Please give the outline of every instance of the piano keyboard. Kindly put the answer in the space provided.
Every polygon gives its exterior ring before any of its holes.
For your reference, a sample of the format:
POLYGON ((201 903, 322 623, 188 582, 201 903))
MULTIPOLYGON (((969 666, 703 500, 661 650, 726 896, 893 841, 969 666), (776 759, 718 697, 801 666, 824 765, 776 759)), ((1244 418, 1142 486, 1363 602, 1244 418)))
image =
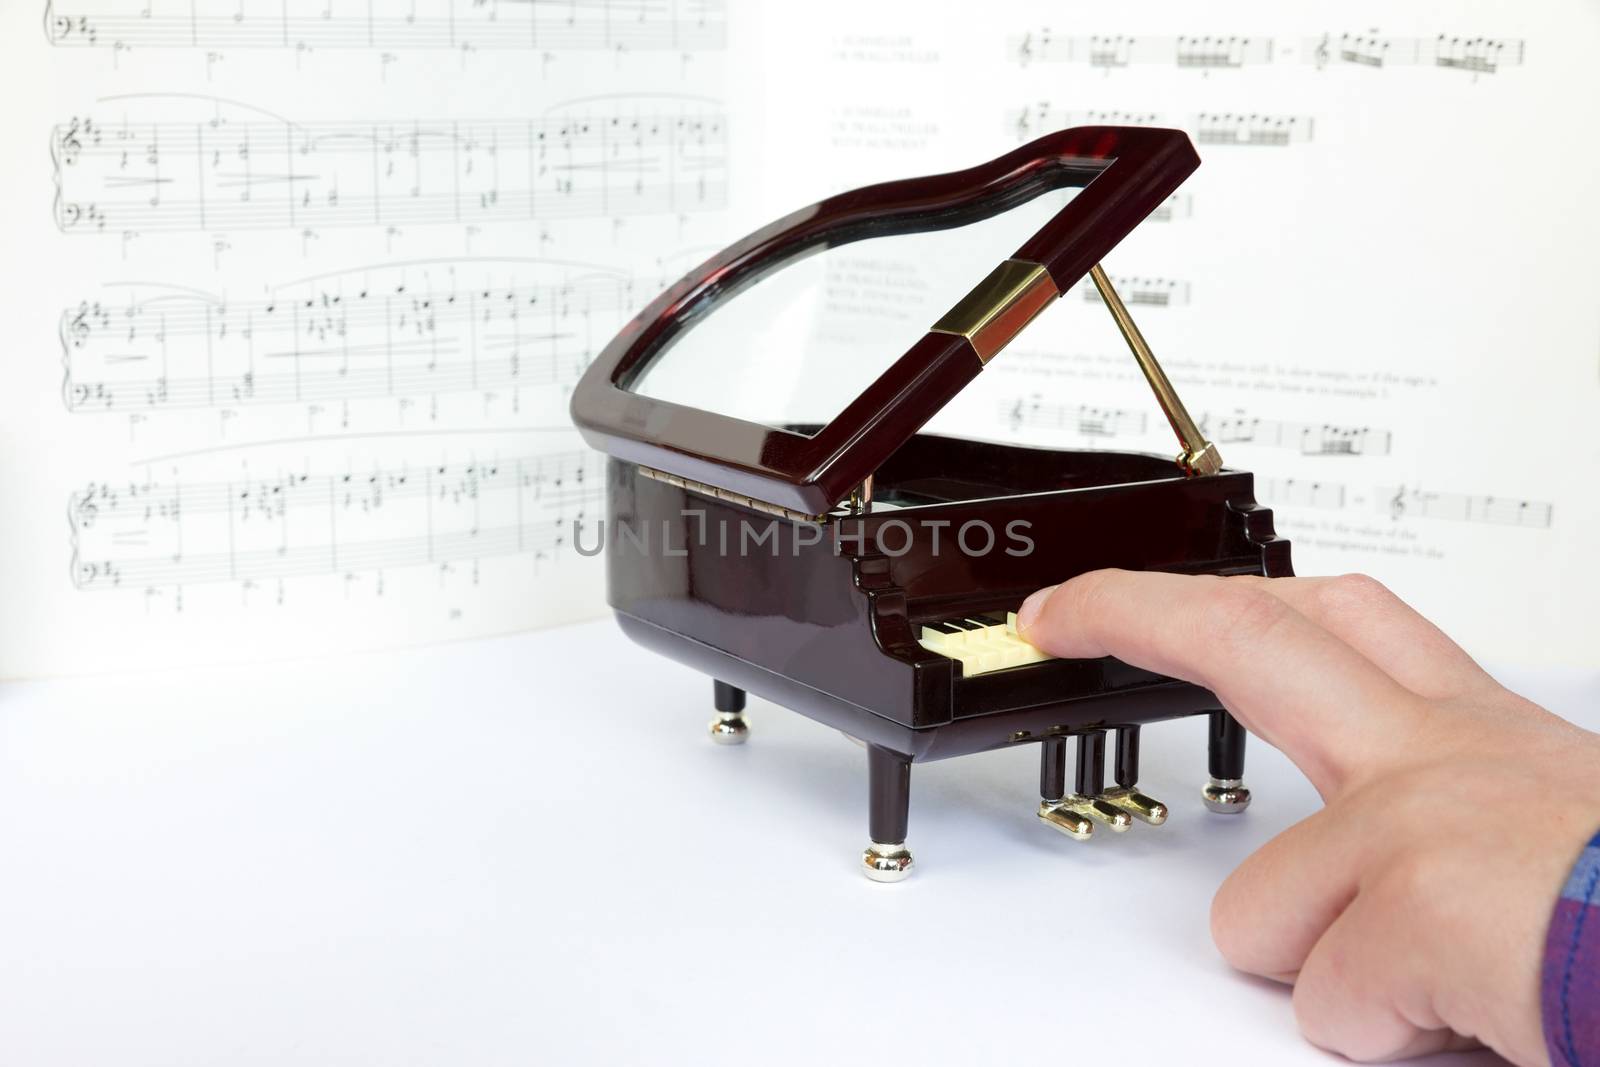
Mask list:
POLYGON ((1054 658, 1020 637, 1016 629, 1016 614, 1008 611, 1003 618, 997 613, 985 614, 966 619, 949 621, 926 625, 922 628, 919 642, 926 650, 960 661, 966 677, 1039 662, 1054 658))

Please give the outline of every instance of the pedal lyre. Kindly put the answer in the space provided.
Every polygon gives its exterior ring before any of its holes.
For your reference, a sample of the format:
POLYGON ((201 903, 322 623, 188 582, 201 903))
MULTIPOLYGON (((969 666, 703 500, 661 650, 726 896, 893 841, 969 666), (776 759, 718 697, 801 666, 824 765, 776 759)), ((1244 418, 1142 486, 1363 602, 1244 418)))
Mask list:
POLYGON ((1041 800, 1037 813, 1040 820, 1077 841, 1091 838, 1096 823, 1115 833, 1125 832, 1136 818, 1151 825, 1162 825, 1169 815, 1167 806, 1136 789, 1138 753, 1138 727, 1119 727, 1118 732, 1116 788, 1105 789, 1105 731, 1091 731, 1077 736, 1076 791, 1066 793, 1066 737, 1049 737, 1041 743, 1041 800))

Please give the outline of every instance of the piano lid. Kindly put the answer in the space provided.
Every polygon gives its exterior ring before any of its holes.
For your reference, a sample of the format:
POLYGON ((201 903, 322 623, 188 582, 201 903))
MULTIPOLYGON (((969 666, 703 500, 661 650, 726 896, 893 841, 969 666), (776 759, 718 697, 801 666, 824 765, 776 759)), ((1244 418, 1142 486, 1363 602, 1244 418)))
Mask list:
MULTIPOLYGON (((1165 202, 1200 161, 1182 131, 1123 127, 1083 127, 1049 134, 988 163, 962 171, 864 187, 797 211, 738 241, 688 273, 631 320, 595 359, 574 391, 572 417, 588 443, 618 458, 773 509, 807 517, 824 514, 843 500, 980 372, 1029 321, 1086 275, 1134 227, 1165 202), (860 382, 861 390, 813 435, 707 408, 698 397, 651 386, 668 352, 696 365, 741 358, 754 339, 736 331, 762 309, 759 282, 819 251, 870 238, 932 233, 1014 214, 1041 226, 881 372, 860 382), (1058 209, 1048 197, 1078 187, 1082 190, 1058 209), (745 316, 708 314, 744 301, 745 316), (722 321, 737 324, 733 337, 715 329, 722 321)), ((1130 321, 1117 320, 1166 407, 1165 381, 1130 321)), ((1188 439, 1169 405, 1168 414, 1185 446, 1179 464, 1200 472, 1215 468, 1199 440, 1188 439)), ((1121 308, 1100 271, 1093 273, 1114 312, 1121 308)), ((960 262, 974 279, 993 262, 960 262)), ((782 327, 774 317, 760 320, 762 326, 782 327)))

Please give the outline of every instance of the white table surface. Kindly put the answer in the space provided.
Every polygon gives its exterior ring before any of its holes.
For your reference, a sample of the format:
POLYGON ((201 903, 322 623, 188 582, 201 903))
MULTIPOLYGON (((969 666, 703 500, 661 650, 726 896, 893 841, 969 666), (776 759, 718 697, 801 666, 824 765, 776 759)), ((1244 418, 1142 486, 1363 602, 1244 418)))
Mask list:
MULTIPOLYGON (((1246 853, 1316 807, 1315 793, 1278 754, 1254 743, 1247 776, 1256 804, 1238 819, 1203 812, 1204 723, 1196 718, 1145 730, 1144 788, 1174 808, 1168 825, 1077 844, 1038 824, 1036 746, 914 767, 910 838, 919 869, 905 884, 873 885, 856 871, 865 835, 865 753, 832 730, 754 700, 750 744, 722 749, 706 740, 710 682, 630 645, 606 622, 488 641, 357 658, 0 686, 0 1062, 9 1065, 562 1064, 595 1063, 777 1064, 1078 1062, 1254 1064, 1332 1063, 1298 1038, 1286 989, 1230 972, 1210 944, 1206 914, 1215 887, 1246 853)), ((1589 726, 1600 725, 1600 676, 1515 676, 1519 689, 1589 726)), ((1437 1062, 1496 1062, 1482 1053, 1437 1062)))

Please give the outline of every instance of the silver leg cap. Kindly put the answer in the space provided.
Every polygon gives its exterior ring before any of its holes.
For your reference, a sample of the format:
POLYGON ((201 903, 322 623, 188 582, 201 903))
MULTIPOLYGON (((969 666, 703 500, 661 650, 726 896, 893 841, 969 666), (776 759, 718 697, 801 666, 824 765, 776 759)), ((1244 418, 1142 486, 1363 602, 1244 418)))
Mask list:
POLYGON ((869 879, 879 882, 897 882, 909 877, 913 867, 912 853, 902 844, 883 844, 872 842, 862 854, 864 872, 869 879))
POLYGON ((1236 814, 1246 810, 1251 800, 1251 792, 1237 779, 1210 779, 1202 791, 1202 797, 1206 807, 1212 812, 1222 814, 1236 814))
POLYGON ((709 732, 712 742, 724 745, 735 745, 742 744, 748 739, 749 727, 742 714, 738 713, 720 714, 709 723, 709 732))

